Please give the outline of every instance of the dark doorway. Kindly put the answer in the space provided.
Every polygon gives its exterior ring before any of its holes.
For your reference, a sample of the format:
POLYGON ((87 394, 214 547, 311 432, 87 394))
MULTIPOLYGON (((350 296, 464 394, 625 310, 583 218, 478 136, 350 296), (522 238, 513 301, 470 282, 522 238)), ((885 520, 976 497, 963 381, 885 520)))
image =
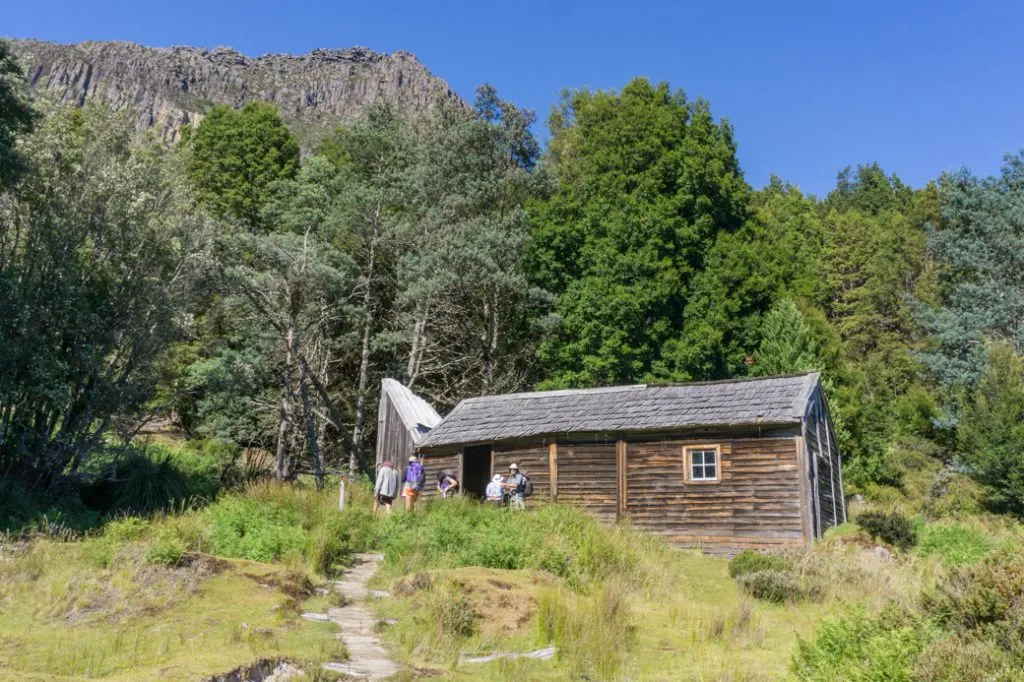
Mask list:
POLYGON ((465 447, 463 461, 463 490, 481 498, 485 497, 486 488, 491 476, 491 445, 465 447))

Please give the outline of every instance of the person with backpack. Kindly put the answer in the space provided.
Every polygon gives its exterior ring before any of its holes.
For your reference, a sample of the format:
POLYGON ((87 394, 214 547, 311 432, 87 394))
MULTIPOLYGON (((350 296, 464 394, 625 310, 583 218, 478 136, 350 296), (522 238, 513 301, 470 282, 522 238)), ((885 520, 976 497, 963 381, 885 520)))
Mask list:
POLYGON ((403 479, 404 483, 403 492, 403 496, 405 497, 406 511, 412 511, 416 501, 424 488, 426 479, 424 467, 415 455, 409 457, 408 464, 403 479))
POLYGON ((390 461, 384 461, 378 469, 375 482, 375 496, 373 506, 373 514, 376 515, 380 506, 384 506, 390 516, 394 499, 398 495, 400 482, 399 475, 390 461))
POLYGON ((509 465, 509 475, 506 480, 504 487, 509 491, 509 507, 513 510, 525 510, 525 499, 532 490, 532 485, 527 476, 521 473, 516 462, 509 465))

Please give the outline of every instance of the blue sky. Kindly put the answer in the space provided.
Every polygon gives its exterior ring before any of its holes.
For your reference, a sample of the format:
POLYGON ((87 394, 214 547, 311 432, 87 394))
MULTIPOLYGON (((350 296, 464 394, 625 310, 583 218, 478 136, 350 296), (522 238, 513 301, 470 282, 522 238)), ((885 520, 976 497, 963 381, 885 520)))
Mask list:
POLYGON ((1024 147, 1024 89, 1019 84, 1024 58, 1024 3, 1001 0, 974 3, 947 1, 834 2, 729 2, 558 0, 451 2, 206 0, 195 3, 162 3, 38 0, 6 3, 0 15, 0 35, 66 42, 117 39, 152 45, 231 46, 249 55, 362 45, 381 51, 409 50, 466 98, 478 84, 491 81, 505 98, 537 111, 542 121, 564 87, 619 88, 638 74, 684 89, 688 96, 708 98, 716 115, 729 118, 736 130, 741 163, 751 184, 761 187, 772 172, 817 195, 829 191, 841 166, 875 161, 917 187, 945 170, 966 166, 980 175, 997 172, 1003 154, 1024 147))

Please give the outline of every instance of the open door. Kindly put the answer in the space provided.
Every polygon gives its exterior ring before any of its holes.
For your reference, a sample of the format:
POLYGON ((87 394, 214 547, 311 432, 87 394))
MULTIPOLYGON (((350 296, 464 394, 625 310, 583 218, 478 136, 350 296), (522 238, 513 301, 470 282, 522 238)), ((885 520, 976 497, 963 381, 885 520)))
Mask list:
POLYGON ((492 454, 490 445, 465 447, 463 454, 462 475, 463 491, 481 498, 485 497, 487 485, 491 479, 492 464, 491 460, 492 454))

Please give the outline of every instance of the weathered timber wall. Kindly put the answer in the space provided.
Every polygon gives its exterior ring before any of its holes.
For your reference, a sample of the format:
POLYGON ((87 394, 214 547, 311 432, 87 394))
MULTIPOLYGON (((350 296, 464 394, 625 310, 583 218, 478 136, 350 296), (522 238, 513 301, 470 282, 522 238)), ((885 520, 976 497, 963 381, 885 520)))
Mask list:
POLYGON ((447 470, 454 472, 457 476, 461 476, 459 469, 459 453, 440 456, 424 456, 422 460, 425 468, 426 482, 422 497, 431 498, 438 496, 437 489, 437 476, 440 471, 447 470))
POLYGON ((616 443, 602 444, 557 444, 558 485, 556 498, 558 502, 580 506, 603 520, 613 521, 617 518, 618 482, 616 455, 616 443))
POLYGON ((520 446, 495 446, 492 450, 492 475, 497 472, 503 476, 508 476, 508 468, 511 463, 515 463, 519 466, 521 471, 528 475, 534 486, 533 500, 550 499, 550 480, 549 449, 548 445, 520 446))
POLYGON ((382 461, 390 460, 399 468, 404 467, 410 455, 415 454, 416 446, 411 433, 405 426, 394 405, 386 393, 382 392, 379 406, 378 417, 376 463, 378 466, 382 461))
POLYGON ((803 544, 796 439, 720 440, 721 480, 717 483, 687 484, 684 479, 683 447, 688 444, 709 443, 706 439, 699 441, 673 440, 627 444, 627 511, 634 525, 664 536, 674 543, 686 546, 700 546, 709 551, 733 551, 745 548, 773 548, 803 544))
POLYGON ((813 503, 811 513, 815 537, 819 537, 829 528, 845 521, 845 505, 843 499, 840 460, 838 447, 821 391, 817 389, 813 395, 805 423, 805 436, 809 460, 808 465, 812 488, 811 497, 813 503))

